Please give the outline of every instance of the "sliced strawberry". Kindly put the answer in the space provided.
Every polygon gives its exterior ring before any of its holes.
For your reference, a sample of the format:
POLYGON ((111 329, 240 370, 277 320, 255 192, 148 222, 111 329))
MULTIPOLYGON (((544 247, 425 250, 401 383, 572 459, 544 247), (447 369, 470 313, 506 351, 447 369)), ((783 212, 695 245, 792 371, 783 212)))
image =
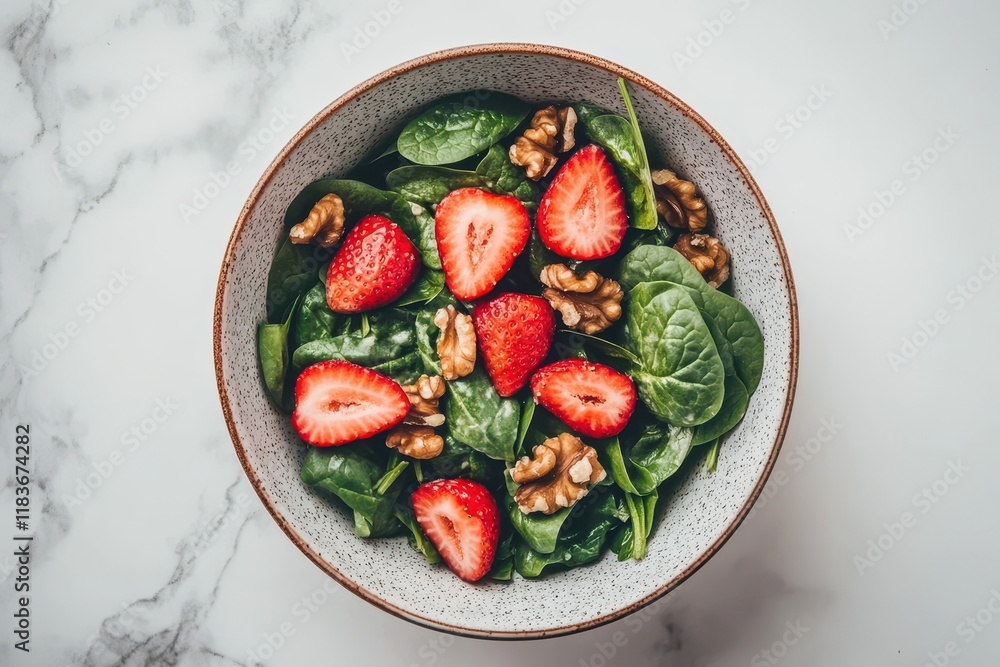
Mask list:
POLYGON ((610 256, 619 251, 627 226, 624 192, 611 163, 598 145, 588 145, 578 151, 560 168, 542 199, 537 212, 536 224, 543 243, 554 252, 564 257, 581 260, 601 259, 610 256))
POLYGON ((434 545, 448 567, 463 580, 470 582, 478 581, 489 572, 496 552, 500 529, 499 512, 494 498, 482 484, 466 479, 439 479, 422 485, 415 490, 411 498, 416 520, 434 545))
POLYGON ((517 293, 504 293, 480 303, 473 310, 473 320, 477 338, 486 369, 498 393, 502 396, 511 396, 523 387, 532 373, 544 360, 548 353, 555 332, 555 320, 551 306, 543 298, 517 293))
POLYGON ((616 435, 624 429, 636 406, 636 390, 631 378, 605 365, 592 363, 582 359, 574 358, 552 363, 538 370, 531 379, 531 389, 536 401, 572 429, 585 436, 600 438, 616 435))
POLYGON ((452 192, 441 201, 436 210, 436 240, 448 289, 459 299, 465 301, 476 299, 488 293, 510 269, 515 259, 526 246, 530 232, 530 218, 523 204, 513 196, 495 194, 476 188, 463 188, 452 192))
POLYGON ((403 295, 417 276, 419 268, 419 255, 414 245, 401 228, 387 218, 377 215, 368 215, 361 219, 348 233, 328 268, 326 297, 330 309, 339 313, 353 313, 369 310, 389 304, 403 295))
POLYGON ((342 360, 330 360, 317 363, 304 369, 297 379, 295 387, 295 407, 291 422, 301 438, 308 443, 318 446, 340 445, 369 437, 393 427, 400 423, 409 411, 410 404, 406 394, 396 382, 378 372, 342 360))

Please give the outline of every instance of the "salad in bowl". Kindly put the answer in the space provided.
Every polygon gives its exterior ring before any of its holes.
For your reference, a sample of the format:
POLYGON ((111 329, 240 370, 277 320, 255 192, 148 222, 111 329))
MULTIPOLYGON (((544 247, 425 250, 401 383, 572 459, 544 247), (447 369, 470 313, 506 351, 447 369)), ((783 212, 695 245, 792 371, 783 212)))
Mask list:
POLYGON ((303 483, 349 513, 358 539, 406 539, 431 564, 442 563, 464 581, 531 579, 585 565, 611 551, 619 561, 642 560, 661 508, 670 502, 670 479, 686 466, 701 465, 714 472, 727 434, 743 419, 764 370, 764 341, 751 311, 727 291, 733 258, 713 232, 713 216, 695 183, 678 174, 646 145, 625 81, 618 79, 626 115, 578 99, 529 103, 506 93, 482 90, 440 98, 404 123, 388 143, 341 178, 319 178, 301 190, 284 212, 285 233, 267 275, 267 315, 257 335, 261 379, 273 403, 286 413, 306 452, 300 474, 303 483))

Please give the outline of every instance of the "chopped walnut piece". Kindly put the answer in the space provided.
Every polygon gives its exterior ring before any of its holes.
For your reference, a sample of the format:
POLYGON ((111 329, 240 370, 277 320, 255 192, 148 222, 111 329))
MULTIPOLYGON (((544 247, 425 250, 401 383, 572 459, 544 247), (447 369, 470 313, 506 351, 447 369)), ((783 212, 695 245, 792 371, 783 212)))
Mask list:
POLYGON ((618 320, 622 316, 621 302, 624 294, 619 284, 613 280, 603 277, 591 270, 579 277, 564 264, 552 264, 544 267, 540 275, 540 280, 546 287, 542 294, 552 307, 559 312, 565 325, 588 334, 592 334, 602 331, 618 320))
POLYGON ((548 439, 533 449, 532 457, 525 456, 519 460, 511 471, 511 479, 520 485, 515 495, 515 500, 522 513, 542 512, 549 515, 563 508, 572 506, 589 492, 591 486, 605 479, 606 473, 598 460, 596 451, 577 437, 563 432, 557 437, 548 439))
POLYGON ((441 362, 442 374, 445 380, 454 380, 467 375, 472 372, 476 358, 476 338, 471 316, 460 313, 452 304, 438 310, 434 319, 434 323, 442 332, 437 344, 437 351, 441 362))
POLYGON ((690 261, 712 287, 717 288, 729 278, 729 254, 718 239, 705 234, 684 234, 679 237, 674 247, 677 251, 690 261))
POLYGON ((440 376, 421 375, 414 385, 401 385, 411 404, 409 412, 403 420, 403 424, 437 427, 443 424, 445 420, 439 409, 439 400, 446 390, 446 384, 440 376))
POLYGON ((556 106, 548 106, 536 112, 522 136, 516 139, 509 152, 510 161, 514 164, 525 168, 527 177, 536 181, 547 175, 558 162, 556 154, 567 152, 575 146, 574 132, 577 118, 574 110, 570 106, 557 111, 556 106))
POLYGON ((708 210, 704 200, 697 196, 695 184, 680 178, 670 169, 660 169, 651 172, 656 198, 656 209, 669 226, 698 233, 705 229, 708 219, 708 210))
POLYGON ((397 450, 402 454, 409 457, 423 460, 435 458, 443 451, 444 443, 443 437, 435 433, 433 428, 429 426, 404 425, 393 430, 387 437, 386 445, 397 450))
POLYGON ((292 227, 289 233, 290 240, 295 244, 305 244, 311 242, 325 248, 333 246, 340 238, 343 232, 345 219, 343 202, 337 195, 332 193, 324 196, 315 204, 304 221, 292 227))

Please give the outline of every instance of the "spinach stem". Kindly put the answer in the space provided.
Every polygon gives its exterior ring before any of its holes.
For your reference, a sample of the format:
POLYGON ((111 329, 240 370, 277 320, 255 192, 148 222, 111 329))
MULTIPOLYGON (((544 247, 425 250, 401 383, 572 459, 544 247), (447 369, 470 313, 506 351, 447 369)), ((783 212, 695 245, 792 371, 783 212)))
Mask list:
POLYGON ((409 465, 409 461, 402 461, 385 473, 376 485, 375 491, 377 495, 381 496, 385 494, 402 473, 409 465))

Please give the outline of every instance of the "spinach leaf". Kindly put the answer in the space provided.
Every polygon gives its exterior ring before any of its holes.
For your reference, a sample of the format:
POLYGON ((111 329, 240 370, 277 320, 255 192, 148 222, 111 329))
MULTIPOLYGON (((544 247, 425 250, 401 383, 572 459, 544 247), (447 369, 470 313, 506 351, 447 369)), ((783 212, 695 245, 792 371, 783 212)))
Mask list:
POLYGON ((375 487, 384 474, 384 465, 364 441, 353 445, 325 448, 310 447, 301 472, 301 479, 309 486, 333 494, 354 511, 355 531, 360 537, 379 537, 397 534, 401 527, 394 514, 394 505, 403 485, 396 481, 385 494, 376 494, 375 487))
POLYGON ((292 351, 309 342, 333 336, 338 317, 332 312, 327 304, 325 284, 317 282, 304 296, 295 316, 292 331, 292 351))
POLYGON ((711 332, 722 361, 725 373, 723 402, 718 413, 708 421, 695 427, 693 445, 699 445, 717 439, 735 427, 744 416, 749 402, 749 394, 736 372, 734 357, 731 344, 725 337, 712 317, 706 315, 704 319, 711 332))
POLYGON ((501 145, 494 144, 476 168, 476 172, 484 182, 486 187, 496 193, 513 195, 517 198, 530 210, 536 209, 541 197, 541 190, 537 184, 527 177, 524 169, 513 164, 510 160, 508 151, 501 145))
POLYGON ((636 154, 636 164, 642 189, 645 193, 644 200, 652 207, 653 211, 651 217, 646 211, 646 216, 643 220, 644 224, 635 223, 635 226, 641 229, 655 229, 657 217, 655 210, 655 197, 646 147, 630 95, 624 78, 619 77, 618 83, 627 111, 632 130, 633 141, 637 149, 636 154))
POLYGON ((509 530, 501 538, 498 544, 493 563, 490 571, 487 576, 491 579, 498 581, 511 581, 513 572, 513 554, 512 545, 513 533, 509 530))
POLYGON ((410 201, 425 206, 436 205, 453 190, 469 187, 484 188, 488 183, 476 172, 452 169, 442 167, 415 165, 408 165, 396 169, 386 174, 386 186, 410 201))
POLYGON ((429 375, 441 375, 440 360, 437 353, 436 345, 441 332, 434 323, 434 317, 439 309, 448 305, 453 305, 458 307, 458 303, 447 289, 442 289, 441 293, 428 302, 425 307, 416 316, 415 324, 417 340, 417 347, 423 368, 423 372, 429 375))
POLYGON ((622 245, 619 251, 619 256, 624 256, 642 245, 663 246, 671 244, 678 234, 678 230, 668 225, 660 218, 655 229, 647 230, 630 227, 626 230, 622 245))
POLYGON ((483 454, 455 440, 448 429, 444 429, 441 434, 445 442, 444 450, 435 458, 423 462, 423 473, 426 480, 442 478, 464 477, 485 482, 495 477, 497 463, 483 454))
POLYGON ((640 246, 628 254, 621 262, 618 279, 623 289, 630 290, 640 283, 664 281, 682 285, 687 288, 691 297, 707 317, 712 319, 732 347, 735 371, 746 388, 748 395, 752 395, 759 383, 763 369, 764 349, 763 337, 755 319, 746 306, 736 299, 709 286, 687 259, 673 248, 662 246, 640 246))
POLYGON ((520 409, 518 401, 512 398, 500 398, 485 371, 477 366, 469 376, 449 382, 445 398, 444 413, 452 435, 459 441, 494 459, 514 461, 520 409))
POLYGON ((542 554, 551 554, 555 549, 560 532, 574 508, 563 508, 549 515, 538 512, 525 513, 520 510, 514 498, 519 485, 511 479, 509 471, 505 471, 504 478, 507 494, 507 503, 508 515, 512 526, 532 551, 542 554))
POLYGON ((397 505, 394 509, 394 513, 396 517, 410 532, 408 536, 408 541, 413 548, 423 555, 427 562, 433 564, 441 561, 440 556, 436 549, 424 532, 409 509, 397 505))
POLYGON ((536 281, 540 280, 541 273, 545 266, 551 264, 564 263, 567 261, 560 257, 546 247, 540 237, 537 231, 533 226, 530 234, 527 253, 530 273, 536 281))
MULTIPOLYGON (((587 503, 580 502, 572 509, 576 511, 567 523, 567 528, 557 541, 555 549, 550 553, 541 553, 531 548, 527 543, 519 542, 514 545, 514 569, 522 576, 528 578, 538 577, 550 566, 572 567, 591 562, 599 558, 605 547, 609 533, 621 520, 616 501, 611 493, 604 492, 587 503)), ((602 493, 598 488, 591 493, 602 493)))
POLYGON ((310 244, 294 244, 286 237, 280 246, 269 268, 266 291, 266 304, 267 322, 272 323, 284 322, 290 311, 292 303, 302 294, 314 285, 316 270, 333 256, 333 250, 310 244))
POLYGON ((656 492, 643 497, 638 496, 625 492, 625 503, 628 509, 629 521, 613 538, 611 548, 618 556, 619 562, 632 558, 636 560, 641 560, 645 557, 647 541, 652 529, 658 496, 656 492))
POLYGON ((392 305, 399 307, 420 303, 430 302, 441 293, 445 285, 445 280, 443 271, 426 269, 401 298, 392 305))
POLYGON ((711 419, 720 409, 724 396, 724 368, 712 336, 697 307, 684 287, 671 283, 639 283, 629 294, 625 335, 626 346, 641 362, 633 375, 639 394, 649 409, 660 419, 677 426, 695 426, 711 419))
POLYGON ((533 400, 526 400, 521 411, 515 448, 515 459, 528 453, 524 447, 524 443, 532 424, 535 412, 536 404, 533 400))
POLYGON ((705 465, 708 472, 712 473, 716 472, 721 441, 720 439, 717 439, 711 443, 705 460, 705 465))
POLYGON ((327 178, 315 181, 306 186, 289 205, 285 217, 286 226, 300 222, 307 216, 313 205, 326 194, 334 193, 343 201, 346 219, 353 222, 364 215, 375 213, 387 217, 399 226, 414 243, 420 253, 425 266, 434 269, 441 269, 434 233, 434 218, 422 207, 408 201, 397 193, 381 190, 360 181, 327 178))
POLYGON ((289 327, 296 310, 294 302, 285 321, 279 324, 261 323, 258 332, 258 354, 261 366, 263 380, 268 394, 275 404, 285 409, 284 397, 289 354, 288 347, 289 327))
POLYGON ((570 514, 572 508, 564 508, 550 515, 546 515, 538 512, 526 514, 521 511, 515 502, 511 501, 509 508, 509 514, 512 525, 530 549, 540 554, 550 554, 555 551, 560 531, 570 514))
POLYGON ((632 366, 639 365, 639 359, 631 352, 627 349, 612 342, 599 337, 575 331, 568 330, 566 333, 580 338, 585 344, 589 344, 595 349, 605 355, 628 362, 632 366))
POLYGON ((642 282, 670 282, 685 286, 703 294, 710 290, 714 291, 688 259, 672 248, 658 245, 642 245, 627 254, 621 261, 617 279, 623 290, 629 291, 642 282))
POLYGON ((422 369, 421 359, 417 349, 416 331, 414 327, 416 316, 412 313, 399 309, 382 309, 369 316, 370 330, 367 335, 348 334, 310 342, 296 349, 292 356, 292 365, 298 369, 329 359, 341 359, 367 367, 382 373, 402 383, 411 383, 419 376, 422 369))
POLYGON ((726 376, 726 397, 718 414, 706 423, 695 427, 695 440, 694 444, 699 445, 711 442, 728 433, 739 424, 745 414, 749 401, 749 395, 741 380, 735 376, 726 376))
POLYGON ((628 455, 629 460, 635 467, 645 470, 654 481, 656 487, 678 471, 691 450, 693 433, 689 428, 674 427, 670 429, 669 436, 654 438, 640 438, 632 448, 628 455))
POLYGON ((515 97, 497 92, 491 92, 484 101, 471 94, 457 95, 443 100, 421 113, 404 127, 397 140, 397 148, 402 156, 418 165, 440 165, 458 162, 484 150, 514 130, 529 113, 528 105, 515 97))
POLYGON ((637 439, 631 441, 638 429, 631 426, 620 436, 603 441, 597 445, 608 466, 612 478, 623 491, 638 496, 650 495, 667 479, 676 473, 691 451, 693 431, 688 428, 671 428, 661 422, 653 422, 645 425, 637 439))
POLYGON ((586 126, 593 119, 599 116, 606 115, 615 115, 611 110, 589 102, 579 102, 571 105, 575 111, 579 124, 586 126))
POLYGON ((752 395, 758 386, 762 376, 764 357, 764 342, 759 326, 747 307, 737 299, 710 287, 702 295, 705 311, 714 321, 731 346, 736 374, 744 385, 748 395, 752 395))

